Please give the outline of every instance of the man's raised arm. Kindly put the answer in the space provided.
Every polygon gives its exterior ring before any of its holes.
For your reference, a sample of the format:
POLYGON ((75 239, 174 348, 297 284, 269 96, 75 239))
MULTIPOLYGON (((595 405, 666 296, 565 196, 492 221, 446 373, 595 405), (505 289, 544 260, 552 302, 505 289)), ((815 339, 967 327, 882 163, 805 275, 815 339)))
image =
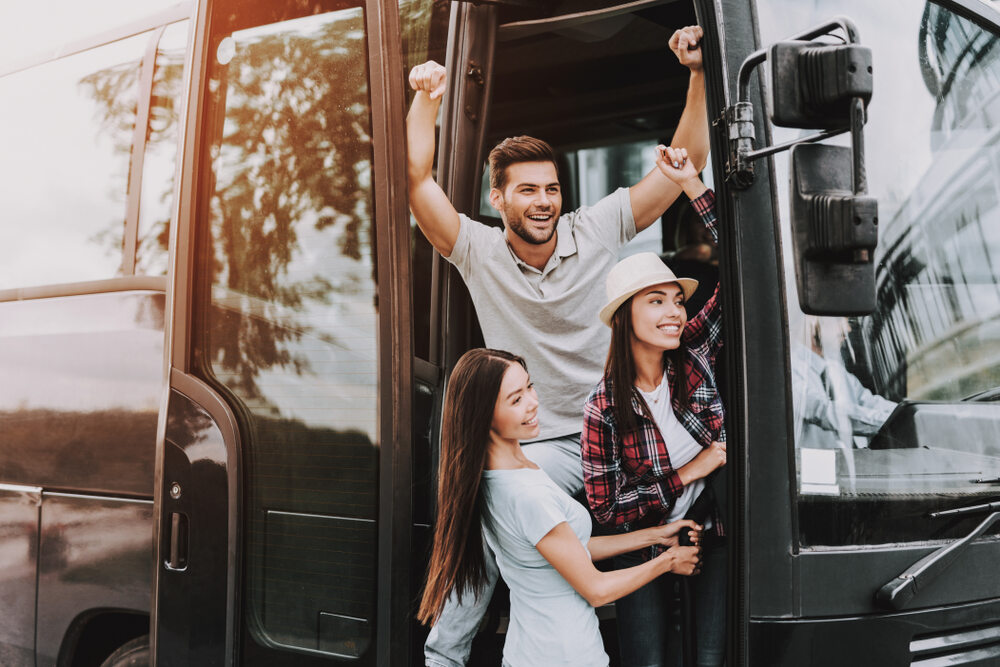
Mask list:
MULTIPOLYGON (((709 138, 701 41, 703 32, 700 26, 688 26, 675 32, 669 42, 669 46, 681 63, 690 69, 690 77, 685 107, 671 142, 673 147, 685 147, 698 172, 706 166, 709 150, 709 138)), ((640 182, 630 188, 630 199, 637 232, 641 231, 657 220, 676 199, 682 190, 665 176, 659 168, 653 168, 640 182)), ((658 154, 658 161, 664 159, 658 154)))
POLYGON ((435 126, 438 109, 446 87, 446 72, 444 67, 433 61, 412 68, 409 77, 410 86, 417 92, 406 119, 407 131, 407 161, 409 206, 421 230, 433 247, 444 257, 450 256, 458 236, 460 225, 458 213, 444 192, 433 178, 433 165, 435 150, 435 126))

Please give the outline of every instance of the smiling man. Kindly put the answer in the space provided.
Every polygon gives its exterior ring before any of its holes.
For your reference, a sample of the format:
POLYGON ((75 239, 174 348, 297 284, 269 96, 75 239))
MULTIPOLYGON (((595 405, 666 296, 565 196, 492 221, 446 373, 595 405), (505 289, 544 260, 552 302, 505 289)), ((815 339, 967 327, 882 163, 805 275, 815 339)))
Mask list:
MULTIPOLYGON (((458 213, 432 176, 435 147, 435 118, 448 81, 444 67, 431 61, 413 68, 408 79, 416 94, 407 118, 409 205, 419 227, 436 250, 459 270, 470 292, 487 346, 523 355, 537 389, 539 436, 523 446, 523 452, 543 469, 554 482, 573 496, 582 490, 580 439, 585 399, 601 377, 609 342, 609 332, 598 319, 607 272, 616 264, 621 247, 662 215, 682 191, 656 167, 632 187, 619 189, 593 205, 564 214, 556 159, 551 147, 542 140, 524 136, 505 139, 489 153, 490 202, 503 220, 503 230, 485 225, 458 213)), ((708 156, 708 131, 700 44, 702 29, 693 25, 674 32, 668 46, 691 72, 686 104, 671 144, 685 147, 699 172, 708 156)), ((450 667, 466 663, 471 641, 490 597, 489 591, 478 597, 463 595, 461 606, 450 600, 429 636, 425 649, 426 664, 450 667)), ((498 575, 492 556, 486 555, 491 585, 498 575)))

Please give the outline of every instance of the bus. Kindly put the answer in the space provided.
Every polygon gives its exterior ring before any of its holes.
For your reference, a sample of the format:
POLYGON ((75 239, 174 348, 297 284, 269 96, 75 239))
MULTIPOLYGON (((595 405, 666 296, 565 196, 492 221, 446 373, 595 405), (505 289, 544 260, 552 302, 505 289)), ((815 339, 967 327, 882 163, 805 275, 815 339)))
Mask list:
MULTIPOLYGON (((408 69, 431 58, 447 66, 451 79, 439 121, 436 178, 462 213, 500 225, 485 201, 484 156, 497 140, 521 133, 541 137, 557 148, 566 211, 590 203, 650 169, 656 144, 670 139, 683 107, 688 75, 665 46, 675 28, 702 25, 712 156, 703 177, 718 193, 721 246, 704 264, 723 286, 726 337, 721 367, 730 463, 715 483, 729 530, 727 665, 1000 665, 1000 146, 1000 2, 983 0, 576 0, 152 0, 87 2, 5 3, 0 26, 0 661, 6 667, 422 665, 425 630, 414 619, 433 524, 440 412, 448 371, 465 350, 483 344, 474 306, 459 277, 416 230, 407 205, 404 124, 408 69), (836 81, 847 81, 847 112, 809 103, 793 114, 796 99, 846 99, 836 81)), ((627 248, 684 257, 686 206, 680 202, 627 248)), ((503 607, 484 621, 469 664, 499 665, 503 607)), ((614 609, 601 609, 602 623, 613 637, 614 609)))

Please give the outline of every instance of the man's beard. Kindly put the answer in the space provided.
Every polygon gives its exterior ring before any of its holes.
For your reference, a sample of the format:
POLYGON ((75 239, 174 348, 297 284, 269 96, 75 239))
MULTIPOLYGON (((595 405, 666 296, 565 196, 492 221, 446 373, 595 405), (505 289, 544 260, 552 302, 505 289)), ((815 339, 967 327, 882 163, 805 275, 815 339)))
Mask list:
POLYGON ((523 217, 512 212, 510 206, 505 205, 505 215, 509 228, 521 239, 530 244, 537 245, 543 245, 549 242, 555 233, 558 220, 558 214, 556 210, 552 210, 552 214, 551 227, 547 234, 528 228, 523 217))

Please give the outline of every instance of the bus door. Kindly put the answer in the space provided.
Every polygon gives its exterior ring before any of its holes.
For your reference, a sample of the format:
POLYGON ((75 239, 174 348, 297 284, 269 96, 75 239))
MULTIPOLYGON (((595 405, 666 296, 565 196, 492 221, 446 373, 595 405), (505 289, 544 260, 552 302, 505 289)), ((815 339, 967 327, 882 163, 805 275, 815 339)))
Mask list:
MULTIPOLYGON (((430 36, 441 34, 439 9, 429 1, 287 1, 264 3, 202 2, 195 31, 174 252, 175 270, 169 309, 171 381, 166 418, 162 420, 157 485, 158 550, 153 627, 157 665, 406 664, 410 650, 411 462, 413 333, 409 283, 411 236, 405 199, 403 120, 405 109, 400 14, 406 17, 403 39, 408 58, 426 58, 430 36)), ((426 332, 415 337, 426 355, 426 332)), ((424 373, 433 388, 433 367, 424 373)))
POLYGON ((729 323, 745 365, 728 415, 736 444, 730 459, 738 527, 733 648, 741 665, 880 665, 995 664, 1000 657, 1000 580, 994 575, 1000 552, 1000 407, 997 402, 1000 379, 1000 137, 1000 14, 987 3, 910 0, 894 3, 758 0, 707 7, 724 83, 710 88, 709 107, 717 121, 715 167, 728 175, 722 213, 735 232, 733 291, 739 316, 729 323), (815 46, 838 49, 856 41, 869 50, 874 82, 860 138, 846 134, 753 160, 753 177, 744 182, 732 147, 743 136, 721 113, 743 99, 753 104, 754 151, 814 136, 826 121, 791 121, 787 73, 773 46, 843 14, 849 25, 812 40, 815 46), (877 200, 877 218, 868 220, 878 232, 874 250, 834 256, 832 241, 820 237, 835 223, 808 219, 797 206, 806 194, 849 195, 853 189, 877 200), (760 48, 766 57, 743 84, 738 79, 742 63, 760 48), (849 267, 839 274, 828 268, 838 261, 849 267), (819 154, 833 161, 817 170, 819 154), (860 170, 850 158, 864 155, 860 170))

